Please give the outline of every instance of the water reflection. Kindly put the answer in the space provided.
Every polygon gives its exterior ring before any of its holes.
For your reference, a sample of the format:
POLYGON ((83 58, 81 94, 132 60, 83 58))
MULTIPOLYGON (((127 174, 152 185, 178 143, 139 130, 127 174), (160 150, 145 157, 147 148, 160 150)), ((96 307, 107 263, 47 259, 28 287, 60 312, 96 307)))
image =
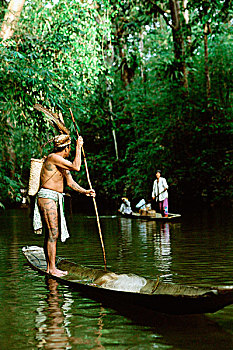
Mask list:
MULTIPOLYGON (((127 305, 116 311, 108 307, 104 308, 98 303, 82 297, 76 292, 70 291, 68 287, 47 284, 47 290, 44 285, 44 278, 25 266, 25 260, 21 252, 22 245, 41 245, 41 237, 34 236, 31 231, 31 224, 26 211, 6 211, 0 215, 1 230, 0 245, 0 274, 1 278, 0 285, 0 349, 22 350, 41 349, 113 349, 117 347, 121 349, 164 349, 195 350, 216 349, 220 350, 233 349, 233 304, 215 314, 203 316, 172 317, 150 313, 127 305)), ((166 281, 170 279, 173 283, 199 285, 232 284, 233 236, 231 215, 222 219, 218 215, 199 219, 199 216, 186 219, 183 215, 181 223, 169 223, 164 227, 163 223, 124 219, 104 219, 102 223, 107 259, 113 271, 126 272, 133 272, 139 275, 154 278, 158 275, 165 275, 170 273, 170 277, 160 278, 166 281)), ((102 264, 101 248, 95 220, 87 219, 79 215, 74 216, 70 224, 73 234, 67 245, 58 244, 58 255, 91 266, 98 266, 102 264)))
MULTIPOLYGON (((121 238, 119 243, 120 247, 118 256, 119 260, 126 257, 131 248, 135 249, 135 256, 143 262, 149 259, 157 269, 157 274, 170 281, 172 277, 171 271, 172 259, 172 253, 170 233, 172 223, 165 222, 159 223, 155 221, 139 220, 135 220, 127 218, 120 218, 119 222, 120 226, 121 238), (136 230, 137 235, 134 234, 136 230)), ((155 276, 156 272, 152 275, 155 276)))
POLYGON ((138 230, 139 236, 141 240, 141 242, 144 246, 144 248, 147 248, 147 244, 148 236, 147 237, 148 226, 149 222, 143 221, 139 222, 138 223, 138 230))
POLYGON ((105 349, 105 348, 101 343, 101 338, 104 333, 104 321, 103 323, 104 318, 106 315, 105 309, 102 307, 100 307, 98 322, 98 330, 96 332, 97 338, 96 336, 95 342, 97 346, 97 349, 105 349))
POLYGON ((154 237, 154 255, 160 267, 160 273, 165 277, 171 276, 172 254, 170 236, 170 228, 169 223, 161 223, 160 226, 160 230, 154 237))
POLYGON ((46 282, 49 292, 45 302, 41 302, 41 305, 37 309, 36 326, 38 331, 36 337, 38 341, 37 347, 40 348, 55 350, 56 349, 71 349, 71 345, 69 339, 70 336, 68 328, 68 321, 70 305, 73 301, 66 299, 66 301, 62 306, 63 299, 59 293, 57 288, 58 284, 55 280, 48 278, 46 282))
POLYGON ((106 348, 101 344, 101 338, 104 332, 104 324, 103 320, 106 315, 105 309, 101 307, 95 310, 99 313, 96 315, 84 315, 91 306, 92 301, 87 300, 85 305, 85 300, 81 299, 82 301, 79 306, 80 310, 80 314, 76 314, 75 331, 73 327, 71 320, 75 313, 73 308, 72 310, 72 304, 77 301, 72 295, 72 293, 66 291, 65 295, 59 294, 59 283, 55 280, 50 278, 46 278, 46 285, 49 292, 45 300, 41 300, 38 308, 37 309, 37 314, 35 322, 37 331, 36 336, 38 349, 44 349, 55 350, 62 349, 67 350, 76 345, 84 345, 88 346, 92 343, 84 337, 82 333, 86 326, 86 321, 90 329, 90 317, 92 318, 95 324, 92 335, 96 350, 97 349, 102 349, 106 348), (76 335, 77 328, 78 331, 76 335))
POLYGON ((133 243, 132 242, 132 220, 127 218, 121 218, 119 222, 120 222, 120 231, 121 233, 122 231, 125 244, 133 243))

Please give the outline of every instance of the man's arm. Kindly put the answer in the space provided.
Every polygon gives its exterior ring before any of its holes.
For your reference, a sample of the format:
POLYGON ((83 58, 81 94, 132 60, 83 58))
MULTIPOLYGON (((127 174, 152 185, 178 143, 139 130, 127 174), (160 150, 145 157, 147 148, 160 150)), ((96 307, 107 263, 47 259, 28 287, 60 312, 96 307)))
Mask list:
POLYGON ((65 170, 64 173, 64 175, 66 179, 67 185, 72 189, 78 192, 85 194, 85 195, 95 197, 95 191, 92 189, 87 190, 83 188, 75 182, 69 170, 65 170))
POLYGON ((76 142, 76 151, 74 160, 72 164, 76 169, 73 169, 79 171, 81 166, 81 151, 83 144, 83 138, 80 136, 79 136, 76 142))
POLYGON ((71 170, 80 171, 81 163, 81 149, 83 144, 83 140, 81 136, 80 135, 78 139, 76 142, 76 150, 75 157, 73 162, 70 161, 57 154, 52 154, 50 160, 57 166, 64 169, 71 170))

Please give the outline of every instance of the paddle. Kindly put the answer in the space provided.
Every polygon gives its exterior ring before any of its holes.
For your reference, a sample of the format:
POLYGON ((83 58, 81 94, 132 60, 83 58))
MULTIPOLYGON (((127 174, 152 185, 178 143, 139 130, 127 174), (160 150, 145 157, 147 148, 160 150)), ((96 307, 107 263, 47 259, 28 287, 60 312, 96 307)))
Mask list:
MULTIPOLYGON (((99 230, 99 234, 102 247, 103 253, 104 262, 105 270, 106 272, 106 258, 104 245, 101 230, 99 218, 96 201, 94 197, 92 197, 93 199, 94 206, 96 214, 98 228, 99 230)), ((85 154, 83 146, 82 147, 82 151, 84 159, 85 168, 86 170, 87 178, 89 185, 90 189, 93 189, 92 186, 90 179, 87 163, 85 154)), ((70 107, 70 112, 73 123, 78 137, 79 137, 79 134, 77 126, 71 109, 70 107)))

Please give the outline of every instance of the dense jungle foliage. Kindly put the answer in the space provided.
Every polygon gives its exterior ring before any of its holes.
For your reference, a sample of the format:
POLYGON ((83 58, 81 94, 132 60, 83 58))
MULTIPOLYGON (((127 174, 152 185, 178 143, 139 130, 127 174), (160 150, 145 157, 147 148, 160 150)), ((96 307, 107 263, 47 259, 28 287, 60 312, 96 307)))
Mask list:
MULTIPOLYGON (((39 103, 58 113, 62 113, 66 125, 72 132, 73 141, 76 137, 69 110, 71 107, 83 138, 92 184, 98 194, 98 198, 116 200, 125 194, 133 201, 143 197, 150 199, 156 169, 160 167, 170 186, 169 193, 174 200, 201 198, 213 203, 226 199, 233 202, 233 96, 232 92, 233 78, 232 60, 233 52, 233 12, 231 0, 158 1, 154 0, 85 0, 81 1, 63 0, 25 1, 19 20, 12 36, 6 40, 1 40, 0 86, 1 104, 1 131, 0 204, 9 205, 20 200, 20 188, 27 188, 31 158, 47 154, 53 147, 49 144, 41 150, 42 145, 54 135, 54 130, 46 123, 42 114, 33 108, 35 103, 39 103)), ((73 177, 84 187, 88 186, 83 165, 81 172, 73 177)), ((1 11, 2 24, 9 3, 2 0, 1 11)))

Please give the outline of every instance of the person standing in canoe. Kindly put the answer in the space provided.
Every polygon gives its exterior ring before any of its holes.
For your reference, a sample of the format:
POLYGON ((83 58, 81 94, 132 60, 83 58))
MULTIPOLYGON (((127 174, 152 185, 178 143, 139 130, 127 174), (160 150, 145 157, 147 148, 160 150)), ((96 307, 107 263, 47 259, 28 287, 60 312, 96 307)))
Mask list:
POLYGON ((163 177, 161 177, 161 170, 157 170, 156 173, 156 178, 153 184, 152 197, 153 200, 155 200, 159 207, 159 210, 163 217, 167 217, 168 215, 168 190, 167 192, 168 187, 166 179, 163 177))
POLYGON ((76 142, 76 151, 74 160, 72 162, 66 159, 69 156, 71 148, 71 139, 69 135, 55 135, 54 142, 54 149, 53 153, 49 154, 44 163, 41 171, 40 180, 40 189, 38 192, 36 197, 33 221, 34 231, 37 233, 42 233, 42 219, 45 224, 45 236, 44 249, 47 262, 47 272, 53 275, 60 277, 67 274, 67 271, 62 271, 57 269, 55 264, 57 240, 60 232, 63 243, 69 236, 64 215, 63 207, 64 201, 63 197, 64 179, 71 189, 89 196, 95 197, 95 191, 92 189, 87 190, 78 185, 72 178, 70 171, 79 171, 81 164, 81 150, 83 143, 81 135, 76 142))

